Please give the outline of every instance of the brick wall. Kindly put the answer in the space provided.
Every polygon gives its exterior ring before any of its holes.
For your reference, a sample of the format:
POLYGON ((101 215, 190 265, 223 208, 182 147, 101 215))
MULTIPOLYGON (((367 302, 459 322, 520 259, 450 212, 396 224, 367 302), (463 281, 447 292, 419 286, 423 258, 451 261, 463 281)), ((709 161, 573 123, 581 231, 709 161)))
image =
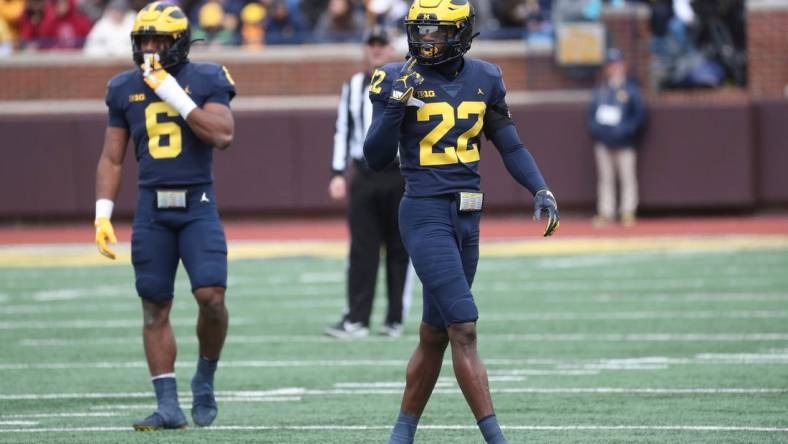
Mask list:
MULTIPOLYGON (((239 50, 225 50, 213 53, 195 53, 195 59, 216 61, 227 66, 237 81, 240 95, 252 96, 337 95, 339 84, 361 67, 356 45, 299 46, 298 48, 271 47, 261 52, 249 53, 239 50)), ((20 55, 0 61, 0 100, 100 99, 104 96, 106 82, 120 71, 132 68, 130 57, 110 60, 88 59, 74 55, 52 54, 45 56, 20 55)), ((749 0, 748 4, 749 92, 754 97, 775 97, 783 95, 788 78, 788 6, 781 0, 749 0)), ((590 88, 594 78, 577 76, 555 64, 551 50, 527 48, 523 42, 479 42, 475 44, 471 54, 501 65, 504 71, 507 87, 513 91, 536 91, 590 88)), ((644 85, 649 85, 648 12, 642 7, 608 12, 604 16, 611 42, 625 52, 633 71, 644 85)), ((659 93, 669 98, 686 97, 691 101, 708 99, 717 100, 715 96, 740 96, 740 91, 728 92, 659 93)))
POLYGON ((748 5, 748 26, 747 30, 748 58, 748 87, 754 96, 765 97, 783 95, 788 84, 788 7, 787 2, 756 2, 750 1, 748 5))

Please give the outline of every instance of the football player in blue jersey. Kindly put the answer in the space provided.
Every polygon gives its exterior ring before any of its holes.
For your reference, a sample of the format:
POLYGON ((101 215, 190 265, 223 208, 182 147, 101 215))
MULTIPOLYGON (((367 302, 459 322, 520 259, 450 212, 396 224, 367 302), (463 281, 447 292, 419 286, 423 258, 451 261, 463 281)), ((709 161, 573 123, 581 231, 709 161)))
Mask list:
POLYGON ((407 185, 399 212, 401 236, 423 285, 423 311, 419 343, 409 362, 400 413, 388 443, 412 443, 419 420, 439 375, 445 349, 450 343, 454 374, 487 443, 506 443, 497 421, 489 390, 486 370, 477 353, 476 340, 476 322, 479 316, 471 289, 478 261, 479 243, 479 223, 484 197, 480 189, 480 136, 482 132, 496 146, 511 176, 534 195, 536 220, 545 212, 549 218, 543 236, 551 236, 560 226, 557 205, 531 154, 522 144, 507 107, 501 69, 496 65, 464 56, 474 37, 474 14, 468 0, 414 0, 405 21, 410 57, 406 62, 386 65, 373 74, 370 91, 373 107, 373 120, 364 145, 364 153, 371 169, 381 169, 393 160, 399 147, 401 169, 407 185))
POLYGON ((131 35, 134 61, 138 68, 121 73, 109 82, 106 99, 109 117, 102 154, 98 162, 96 185, 96 242, 101 254, 113 259, 115 255, 106 242, 117 242, 110 219, 119 187, 123 161, 129 136, 133 139, 139 170, 138 204, 132 227, 131 247, 137 293, 142 300, 144 348, 158 403, 156 412, 132 425, 139 431, 182 428, 188 423, 178 403, 174 366, 176 346, 169 316, 173 298, 174 280, 178 264, 181 259, 190 279, 193 294, 199 306, 197 325, 199 356, 191 387, 193 396, 192 417, 197 426, 209 426, 218 414, 213 388, 214 375, 226 335, 229 317, 224 303, 227 280, 227 247, 223 227, 220 222, 213 189, 211 168, 213 149, 225 150, 233 140, 234 120, 228 104, 235 94, 234 83, 225 67, 208 63, 192 63, 187 59, 191 42, 188 20, 179 7, 154 1, 137 14, 131 35))

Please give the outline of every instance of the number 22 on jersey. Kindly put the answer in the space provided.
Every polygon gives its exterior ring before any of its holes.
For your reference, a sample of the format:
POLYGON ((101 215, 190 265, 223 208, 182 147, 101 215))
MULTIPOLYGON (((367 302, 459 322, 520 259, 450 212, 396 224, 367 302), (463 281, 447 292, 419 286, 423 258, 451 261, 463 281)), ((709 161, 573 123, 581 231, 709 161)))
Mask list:
POLYGON ((159 122, 159 116, 163 114, 169 117, 176 117, 180 114, 165 102, 152 102, 145 109, 145 120, 148 139, 148 147, 151 157, 155 159, 166 159, 178 157, 182 150, 182 132, 180 126, 174 121, 159 122))
POLYGON ((455 110, 448 102, 439 102, 427 103, 417 111, 417 120, 421 122, 429 121, 432 116, 440 116, 441 120, 420 142, 420 166, 434 166, 476 162, 480 160, 478 145, 472 144, 469 148, 469 140, 477 136, 481 131, 483 124, 483 118, 486 107, 485 102, 477 101, 463 101, 456 109, 457 119, 470 119, 472 114, 476 116, 476 120, 472 126, 458 137, 456 141, 456 149, 453 145, 446 147, 443 152, 434 152, 433 147, 456 125, 455 110))

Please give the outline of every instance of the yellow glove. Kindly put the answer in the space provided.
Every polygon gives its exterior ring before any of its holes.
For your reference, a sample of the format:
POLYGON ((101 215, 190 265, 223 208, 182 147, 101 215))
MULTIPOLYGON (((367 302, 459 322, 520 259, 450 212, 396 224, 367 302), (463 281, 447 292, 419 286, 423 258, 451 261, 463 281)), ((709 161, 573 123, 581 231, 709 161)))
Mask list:
POLYGON ((115 235, 114 230, 109 218, 104 217, 100 217, 95 220, 96 234, 96 244, 100 253, 110 259, 115 259, 116 257, 115 253, 107 247, 107 240, 113 244, 117 244, 117 239, 115 235))
POLYGON ((155 91, 161 86, 169 75, 168 71, 165 71, 160 63, 158 54, 145 54, 143 63, 140 67, 142 71, 144 81, 149 87, 155 91))
POLYGON ((194 102, 178 83, 176 79, 165 70, 160 63, 159 54, 144 54, 144 62, 140 66, 145 83, 153 90, 156 95, 169 105, 182 116, 185 120, 190 112, 198 106, 194 102))

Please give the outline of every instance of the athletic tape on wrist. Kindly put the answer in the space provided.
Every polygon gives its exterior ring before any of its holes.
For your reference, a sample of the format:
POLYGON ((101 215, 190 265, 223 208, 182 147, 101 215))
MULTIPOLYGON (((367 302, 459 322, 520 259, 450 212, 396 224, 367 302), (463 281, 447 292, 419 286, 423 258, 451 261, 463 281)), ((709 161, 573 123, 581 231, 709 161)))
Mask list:
POLYGON ((191 98, 178 83, 176 79, 169 74, 155 91, 158 96, 176 110, 185 120, 190 112, 197 106, 191 98))
POLYGON ((95 207, 95 218, 97 219, 102 217, 110 219, 113 211, 114 205, 113 201, 106 199, 97 199, 95 207))

